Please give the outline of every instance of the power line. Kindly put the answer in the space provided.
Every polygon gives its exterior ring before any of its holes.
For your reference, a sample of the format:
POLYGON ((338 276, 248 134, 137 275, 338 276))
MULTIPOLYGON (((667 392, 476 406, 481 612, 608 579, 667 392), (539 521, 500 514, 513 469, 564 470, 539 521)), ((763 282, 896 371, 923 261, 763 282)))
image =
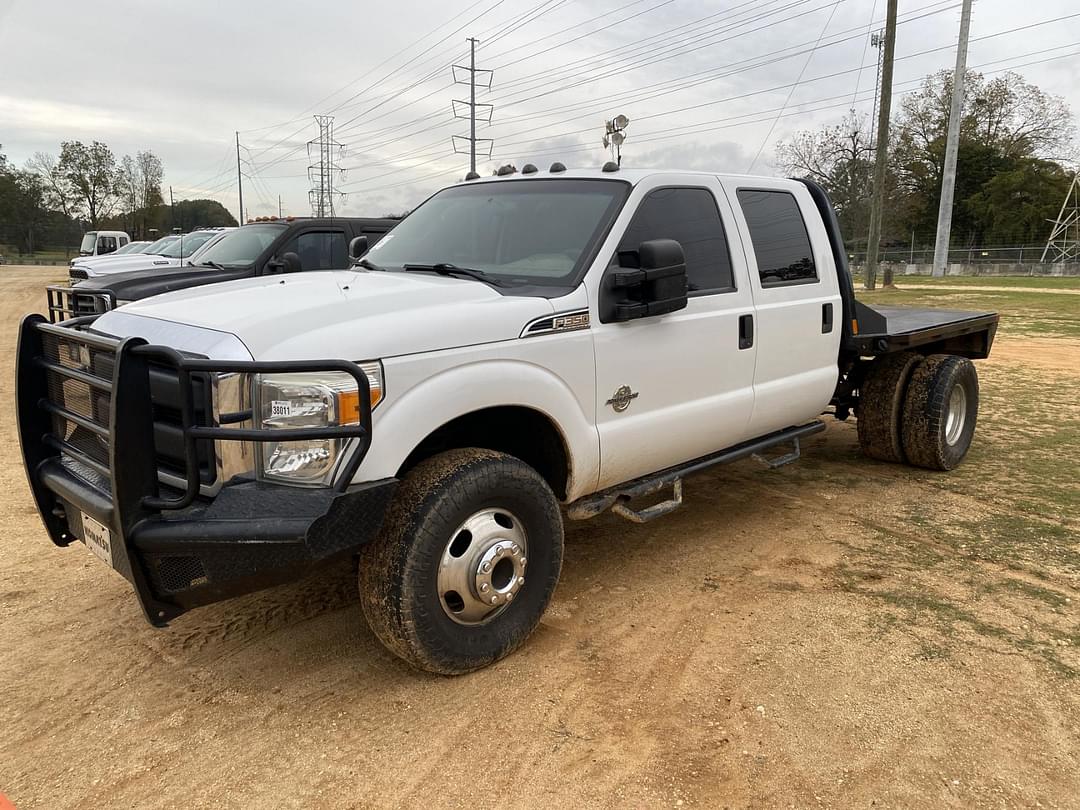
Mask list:
POLYGON ((831 23, 839 4, 844 0, 838 0, 833 5, 828 17, 813 47, 808 54, 795 82, 790 89, 781 110, 771 124, 755 155, 748 168, 747 173, 752 171, 764 148, 766 142, 771 136, 777 122, 790 101, 795 90, 799 85, 822 40, 828 27, 831 23))

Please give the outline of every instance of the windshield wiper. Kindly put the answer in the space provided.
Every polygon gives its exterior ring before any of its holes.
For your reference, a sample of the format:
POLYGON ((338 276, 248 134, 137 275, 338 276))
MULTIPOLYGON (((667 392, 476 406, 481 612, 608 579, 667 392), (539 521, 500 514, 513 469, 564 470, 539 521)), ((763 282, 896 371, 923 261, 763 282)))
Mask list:
POLYGON ((504 282, 488 275, 483 271, 471 268, 459 267, 451 263, 437 263, 428 265, 416 264, 409 264, 403 265, 403 270, 407 272, 434 272, 440 275, 455 277, 469 278, 490 284, 494 286, 506 286, 504 282))
POLYGON ((354 265, 364 268, 368 270, 381 271, 385 272, 385 268, 376 264, 365 258, 360 258, 354 265))
POLYGON ((212 261, 203 261, 205 262, 200 262, 198 266, 205 267, 209 267, 223 272, 227 270, 224 266, 216 262, 212 261))

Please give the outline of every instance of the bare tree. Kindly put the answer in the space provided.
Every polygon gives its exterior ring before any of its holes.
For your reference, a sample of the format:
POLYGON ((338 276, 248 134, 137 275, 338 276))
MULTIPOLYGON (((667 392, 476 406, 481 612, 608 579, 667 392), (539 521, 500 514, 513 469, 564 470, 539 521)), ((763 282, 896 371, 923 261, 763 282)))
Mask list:
POLYGON ((874 147, 870 139, 868 119, 852 111, 837 124, 820 129, 797 132, 791 139, 776 145, 777 163, 787 174, 807 177, 819 183, 826 189, 836 209, 844 233, 850 242, 865 239, 868 222, 868 203, 872 182, 874 147))
POLYGON ((26 169, 40 177, 44 188, 45 198, 47 205, 54 210, 58 210, 68 217, 74 217, 78 202, 60 169, 57 158, 50 154, 38 151, 26 162, 26 169))

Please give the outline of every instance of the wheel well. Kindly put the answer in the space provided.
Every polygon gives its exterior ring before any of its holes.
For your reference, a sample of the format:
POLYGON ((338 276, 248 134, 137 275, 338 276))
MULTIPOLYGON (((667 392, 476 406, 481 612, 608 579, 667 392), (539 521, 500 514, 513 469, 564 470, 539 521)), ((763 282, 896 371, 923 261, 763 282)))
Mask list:
POLYGON ((533 467, 547 482, 557 497, 565 500, 570 469, 568 452, 560 431, 546 415, 526 407, 516 406, 500 406, 477 411, 455 418, 429 434, 407 457, 398 472, 398 479, 424 459, 448 450, 467 447, 475 447, 503 452, 516 457, 533 467))

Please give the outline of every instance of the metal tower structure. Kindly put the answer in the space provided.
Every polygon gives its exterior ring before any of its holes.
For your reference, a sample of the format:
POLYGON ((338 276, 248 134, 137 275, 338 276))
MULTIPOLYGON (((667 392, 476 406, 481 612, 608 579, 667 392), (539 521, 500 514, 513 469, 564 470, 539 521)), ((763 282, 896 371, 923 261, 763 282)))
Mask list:
POLYGON ((1052 221, 1053 227, 1046 246, 1042 255, 1041 262, 1063 263, 1080 261, 1080 170, 1074 175, 1056 220, 1052 221))
POLYGON ((877 63, 874 96, 871 119, 871 128, 869 142, 874 143, 876 138, 877 112, 879 108, 879 98, 884 60, 884 49, 886 34, 884 28, 870 35, 870 45, 877 50, 877 63))
POLYGON ((308 195, 314 217, 335 217, 336 202, 344 202, 346 195, 333 190, 335 177, 340 180, 344 179, 345 172, 336 161, 344 152, 344 146, 333 139, 333 127, 334 117, 329 115, 314 115, 319 131, 318 138, 307 142, 309 160, 315 161, 308 166, 308 174, 312 187, 308 195))
POLYGON ((476 123, 479 118, 490 125, 494 106, 489 103, 476 103, 476 87, 490 90, 493 74, 492 70, 480 69, 476 68, 475 51, 478 39, 471 37, 467 39, 470 45, 470 62, 468 66, 452 64, 452 74, 455 84, 468 84, 470 89, 469 100, 452 99, 452 110, 455 118, 470 120, 470 134, 466 136, 452 135, 452 143, 455 154, 470 154, 470 173, 476 173, 477 143, 483 144, 486 149, 486 157, 490 159, 493 145, 492 138, 476 138, 476 123), (461 78, 466 73, 468 78, 461 78))

